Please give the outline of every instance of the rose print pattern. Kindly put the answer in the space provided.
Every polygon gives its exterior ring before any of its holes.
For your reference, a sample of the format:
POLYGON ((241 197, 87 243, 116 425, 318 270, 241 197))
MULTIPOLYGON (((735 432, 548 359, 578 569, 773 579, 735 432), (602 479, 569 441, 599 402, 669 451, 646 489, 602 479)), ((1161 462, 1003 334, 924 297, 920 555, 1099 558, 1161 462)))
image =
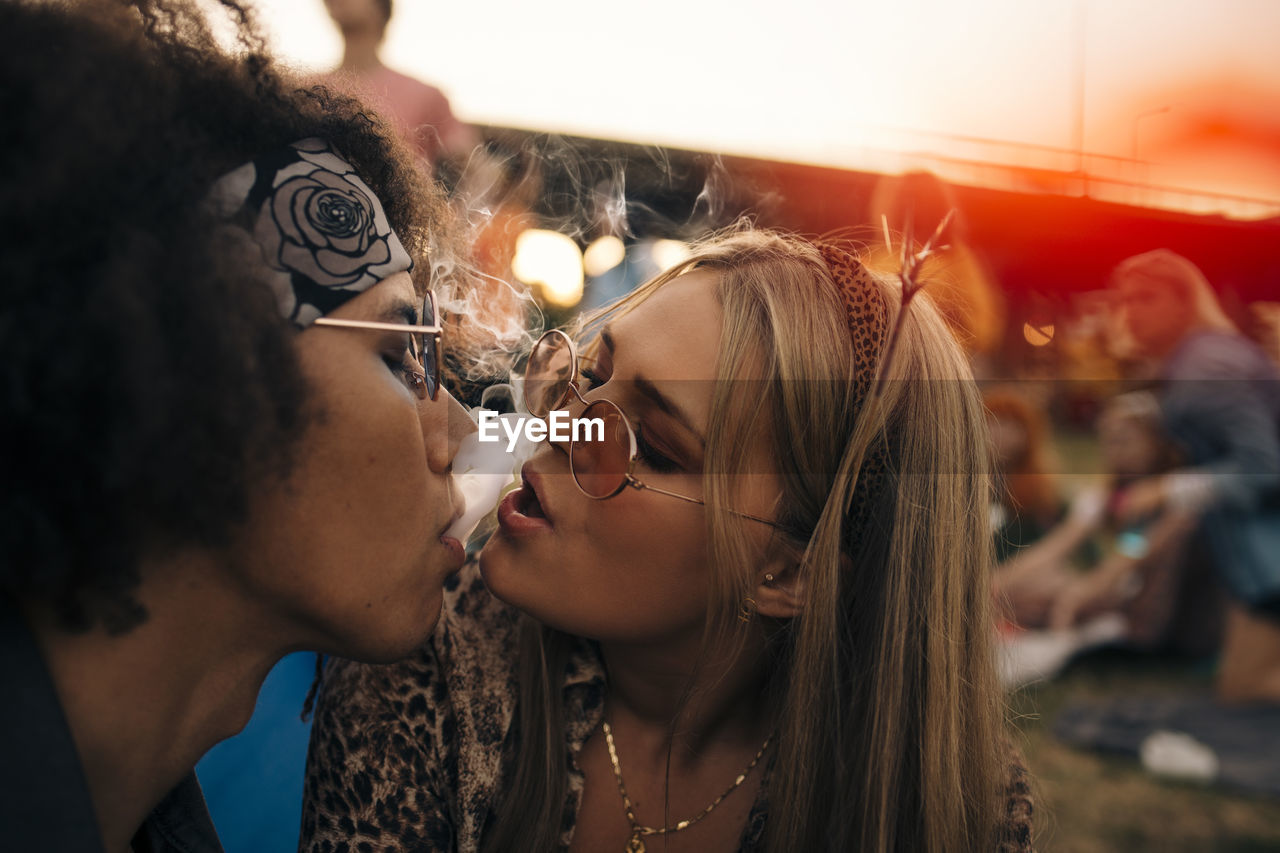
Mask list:
POLYGON ((387 276, 412 269, 412 262, 389 223, 378 198, 341 156, 322 139, 308 139, 293 143, 287 149, 258 158, 221 178, 210 192, 210 204, 215 213, 252 240, 268 269, 282 314, 301 329, 387 276))

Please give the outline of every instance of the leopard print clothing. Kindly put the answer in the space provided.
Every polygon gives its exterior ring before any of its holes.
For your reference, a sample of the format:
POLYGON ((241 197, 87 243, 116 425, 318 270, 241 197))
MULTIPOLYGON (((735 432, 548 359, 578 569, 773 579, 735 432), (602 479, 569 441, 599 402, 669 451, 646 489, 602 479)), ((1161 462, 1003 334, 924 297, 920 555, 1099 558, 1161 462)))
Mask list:
MULTIPOLYGON (((517 612, 490 596, 473 563, 447 584, 441 620, 429 642, 400 663, 378 667, 334 659, 326 671, 317 706, 308 759, 299 850, 311 853, 381 853, 393 851, 443 851, 473 853, 479 849, 483 830, 501 804, 501 780, 514 761, 516 745, 510 734, 515 715, 517 612)), ((575 759, 603 717, 606 681, 596 645, 582 639, 571 654, 564 681, 566 744, 572 760, 561 843, 566 850, 571 842, 585 781, 575 759)), ((1008 827, 998 853, 1031 853, 1030 812, 1025 771, 1014 753, 1010 763, 1008 827)), ((767 771, 741 839, 740 853, 758 851, 767 817, 767 771)))
MULTIPOLYGON (((498 804, 503 771, 514 759, 514 745, 508 737, 514 720, 517 691, 515 668, 518 612, 495 599, 486 590, 474 563, 446 584, 444 607, 435 633, 421 649, 399 663, 379 667, 335 659, 327 669, 318 698, 306 772, 300 852, 341 853, 360 851, 454 851, 468 853, 478 850, 482 832, 498 804)), ((564 681, 568 749, 575 757, 603 717, 604 671, 594 645, 583 639, 571 654, 564 681)), ((585 778, 572 762, 563 843, 568 847, 585 778)))

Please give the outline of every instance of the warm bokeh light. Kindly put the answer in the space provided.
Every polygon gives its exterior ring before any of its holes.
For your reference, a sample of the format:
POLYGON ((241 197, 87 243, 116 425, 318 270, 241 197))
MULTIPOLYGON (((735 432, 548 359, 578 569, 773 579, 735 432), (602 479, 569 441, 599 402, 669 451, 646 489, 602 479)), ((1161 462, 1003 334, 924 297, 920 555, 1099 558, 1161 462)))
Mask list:
POLYGON ((621 239, 612 235, 606 235, 595 240, 587 247, 583 254, 583 265, 588 276, 596 277, 600 276, 617 266, 624 260, 626 253, 625 245, 621 239))
POLYGON ((582 299, 584 284, 583 257, 576 243, 570 238, 557 232, 538 229, 528 229, 520 234, 516 242, 516 251, 512 264, 512 272, 523 283, 541 288, 542 296, 553 305, 565 308, 573 307, 582 299))
POLYGON ((664 271, 687 259, 691 254, 689 246, 681 241, 666 239, 655 241, 652 248, 651 255, 654 262, 658 267, 660 271, 664 271))
POLYGON ((1040 325, 1034 325, 1030 323, 1025 323, 1023 329, 1023 336, 1026 342, 1035 347, 1042 347, 1051 343, 1054 337, 1055 329, 1054 324, 1040 325))

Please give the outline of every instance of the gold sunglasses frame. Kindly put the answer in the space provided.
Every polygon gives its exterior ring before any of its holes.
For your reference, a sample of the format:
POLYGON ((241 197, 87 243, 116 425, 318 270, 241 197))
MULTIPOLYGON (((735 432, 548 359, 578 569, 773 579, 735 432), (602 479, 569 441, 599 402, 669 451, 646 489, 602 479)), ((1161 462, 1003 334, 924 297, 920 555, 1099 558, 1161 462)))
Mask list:
POLYGON ((441 353, 442 328, 434 292, 427 288, 424 295, 421 315, 426 317, 428 304, 431 310, 432 325, 413 325, 387 322, 350 320, 322 316, 313 321, 313 325, 342 328, 367 329, 385 331, 410 332, 411 353, 423 373, 415 374, 426 385, 429 398, 433 402, 437 400, 440 387, 441 353), (435 369, 434 382, 427 382, 429 375, 423 358, 428 335, 430 335, 435 369), (413 333, 422 334, 422 341, 420 345, 413 333))
MULTIPOLYGON (((705 506, 707 501, 660 488, 639 480, 633 473, 638 461, 638 445, 634 428, 620 406, 610 399, 602 397, 589 401, 584 397, 577 384, 578 360, 576 344, 567 334, 557 328, 546 332, 539 338, 530 352, 530 358, 545 341, 559 337, 567 346, 570 357, 568 385, 557 401, 540 414, 530 410, 530 414, 544 420, 551 411, 561 409, 573 394, 584 406, 584 416, 586 408, 600 404, 607 404, 616 412, 626 429, 629 443, 628 463, 621 482, 613 491, 605 495, 597 496, 587 492, 578 479, 573 463, 574 449, 578 442, 570 438, 568 451, 570 470, 576 486, 589 499, 602 501, 616 496, 628 487, 655 492, 693 504, 705 506)), ((783 528, 778 522, 741 511, 725 508, 731 514, 779 529, 783 528)), ((526 367, 525 386, 527 390, 528 376, 526 367)))

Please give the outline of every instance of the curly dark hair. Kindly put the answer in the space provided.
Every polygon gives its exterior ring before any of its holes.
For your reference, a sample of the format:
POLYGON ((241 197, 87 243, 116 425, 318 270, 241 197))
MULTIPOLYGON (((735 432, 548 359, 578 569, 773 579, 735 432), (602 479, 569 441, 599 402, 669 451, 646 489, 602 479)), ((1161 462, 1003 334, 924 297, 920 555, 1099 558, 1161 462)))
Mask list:
POLYGON ((75 4, 0 2, 0 222, 6 280, 0 294, 0 434, 5 458, 0 530, 0 592, 53 605, 69 631, 99 625, 121 633, 146 618, 134 594, 141 559, 185 545, 219 547, 245 518, 250 491, 262 478, 287 474, 298 438, 316 416, 292 343, 292 335, 259 271, 244 269, 219 250, 203 201, 213 180, 257 155, 306 137, 324 137, 349 160, 382 201, 388 217, 425 280, 427 246, 449 245, 449 209, 440 191, 417 170, 389 127, 354 100, 296 81, 270 61, 248 8, 234 0, 219 0, 231 23, 236 50, 223 50, 195 0, 82 0, 75 4))

